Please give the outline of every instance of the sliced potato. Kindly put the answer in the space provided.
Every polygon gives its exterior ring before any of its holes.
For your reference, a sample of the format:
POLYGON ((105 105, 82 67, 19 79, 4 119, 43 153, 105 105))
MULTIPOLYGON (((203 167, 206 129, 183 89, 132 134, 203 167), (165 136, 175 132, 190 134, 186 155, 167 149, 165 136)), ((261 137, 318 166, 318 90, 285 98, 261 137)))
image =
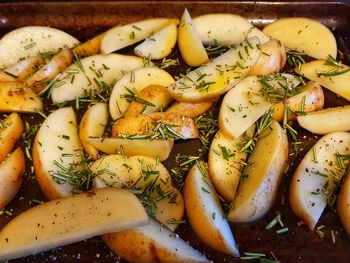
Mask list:
MULTIPOLYGON (((32 156, 36 175, 36 179, 42 191, 50 200, 73 195, 73 187, 68 180, 63 180, 58 174, 63 173, 73 165, 81 163, 83 159, 83 153, 81 144, 78 135, 77 125, 74 110, 70 107, 65 107, 57 110, 52 113, 45 119, 36 135, 33 145, 33 151, 32 156)), ((76 169, 80 169, 78 165, 76 169)))
POLYGON ((336 189, 336 185, 344 174, 348 165, 341 166, 338 161, 337 154, 344 154, 348 155, 350 152, 350 133, 344 132, 335 132, 327 135, 321 138, 308 152, 298 166, 291 180, 289 191, 290 206, 296 215, 305 221, 309 228, 313 230, 328 202, 331 202, 334 190, 336 189))
POLYGON ((44 65, 44 61, 41 56, 34 56, 26 59, 21 60, 18 62, 6 68, 4 71, 9 74, 13 76, 15 76, 18 81, 22 81, 27 78, 30 74, 33 74, 43 63, 44 65))
POLYGON ((174 23, 178 24, 178 19, 158 18, 149 19, 140 21, 125 25, 120 25, 116 26, 105 32, 101 40, 101 54, 108 54, 123 48, 134 44, 148 37, 150 37, 153 33, 157 32, 168 25, 174 23))
POLYGON ((300 68, 295 68, 295 72, 310 80, 315 81, 324 87, 335 93, 340 96, 350 101, 350 90, 347 88, 350 84, 350 74, 349 67, 345 65, 341 64, 339 67, 327 64, 327 60, 316 60, 302 64, 300 68), (334 75, 327 78, 327 74, 334 75))
POLYGON ((187 9, 185 9, 182 16, 179 27, 178 38, 178 44, 181 55, 185 62, 190 66, 196 67, 209 62, 209 58, 207 54, 204 46, 196 30, 196 28, 193 24, 192 19, 187 9))
POLYGON ((201 102, 215 99, 232 88, 246 76, 251 68, 256 64, 261 54, 259 38, 252 38, 241 43, 237 46, 229 50, 223 54, 217 57, 210 62, 190 72, 185 76, 168 87, 169 92, 171 93, 173 97, 180 101, 187 102, 201 102))
POLYGON ((270 209, 273 205, 277 195, 278 189, 288 158, 288 141, 286 133, 276 121, 272 121, 270 128, 270 133, 259 138, 253 152, 249 157, 247 163, 248 163, 243 172, 243 179, 240 184, 228 215, 228 220, 234 222, 248 222, 256 220, 264 216, 270 209))
POLYGON ((92 192, 84 193, 71 197, 50 201, 36 206, 22 213, 10 221, 0 232, 0 260, 6 261, 11 259, 39 253, 50 249, 90 238, 105 233, 133 228, 148 223, 148 217, 138 199, 132 194, 125 190, 109 188, 97 189, 92 192))
POLYGON ((240 16, 232 14, 208 14, 199 16, 193 19, 193 23, 197 31, 200 38, 204 44, 209 45, 215 45, 219 44, 224 45, 239 44, 247 38, 258 37, 262 45, 270 39, 265 35, 257 28, 252 25, 248 20, 240 16))
POLYGON ((24 155, 21 149, 22 148, 18 148, 0 163, 0 209, 3 209, 15 196, 19 190, 22 184, 22 176, 25 170, 25 160, 24 155))
POLYGON ((171 53, 175 46, 177 39, 177 27, 176 23, 171 23, 145 40, 134 49, 135 54, 145 58, 154 59, 152 60, 162 59, 166 57, 171 53))
POLYGON ((185 116, 181 115, 177 113, 162 113, 159 112, 155 113, 151 113, 147 115, 140 115, 133 117, 121 118, 115 122, 112 128, 112 136, 127 135, 135 135, 147 134, 152 135, 158 133, 158 137, 162 137, 161 131, 165 135, 164 138, 169 137, 179 139, 191 139, 199 137, 199 133, 198 128, 194 120, 185 116), (167 127, 156 128, 163 124, 167 127))
POLYGON ((107 187, 113 187, 129 189, 136 191, 142 191, 142 199, 150 215, 155 217, 159 221, 170 229, 174 231, 179 224, 171 224, 172 220, 176 222, 182 219, 184 212, 184 205, 181 193, 173 186, 169 172, 161 163, 157 163, 156 159, 144 156, 140 156, 127 157, 120 155, 110 155, 100 158, 91 165, 91 171, 98 175, 93 180, 94 186, 98 188, 107 187))
POLYGON ((109 103, 109 108, 110 114, 113 120, 121 118, 127 109, 130 102, 129 97, 135 95, 141 91, 141 90, 150 85, 156 85, 167 86, 175 82, 171 75, 164 70, 154 67, 149 67, 136 70, 127 74, 117 82, 113 88, 110 98, 109 103))
POLYGON ((64 47, 72 48, 80 42, 72 36, 60 30, 51 27, 33 26, 28 26, 16 29, 3 36, 0 41, 0 68, 2 68, 17 63, 21 59, 38 55, 41 52, 45 52, 57 50, 64 47))
POLYGON ((261 96, 259 94, 262 87, 258 77, 254 76, 251 76, 244 79, 233 89, 226 94, 222 102, 220 109, 218 120, 220 130, 225 133, 230 137, 237 138, 243 134, 250 127, 267 111, 271 108, 271 104, 261 96))
POLYGON ((39 92, 46 87, 41 84, 48 82, 53 79, 53 78, 64 70, 70 65, 72 64, 73 60, 73 54, 71 50, 67 48, 62 49, 58 54, 54 55, 48 63, 36 72, 25 81, 26 82, 24 83, 30 87, 32 87, 35 92, 39 92))
POLYGON ((86 151, 91 159, 96 160, 99 155, 99 151, 88 142, 88 138, 93 137, 102 137, 104 133, 107 124, 108 116, 108 107, 106 103, 97 103, 89 108, 84 114, 80 122, 79 131, 79 138, 85 151, 86 151))
POLYGON ((169 93, 165 86, 157 85, 151 85, 144 88, 139 92, 136 95, 139 101, 133 101, 129 104, 125 113, 124 112, 124 117, 135 116, 141 114, 145 114, 159 111, 164 109, 173 101, 173 97, 169 93), (148 107, 147 102, 149 105, 148 107))
POLYGON ((189 244, 160 224, 150 218, 150 224, 130 230, 123 231, 116 233, 109 233, 102 236, 103 240, 110 249, 116 254, 131 263, 165 262, 180 263, 208 263, 210 262, 204 255, 192 248, 189 244))
POLYGON ((0 71, 0 82, 11 82, 16 81, 16 78, 2 71, 0 71))
POLYGON ((229 225, 225 217, 218 197, 210 181, 207 169, 206 164, 202 162, 197 162, 189 172, 186 178, 183 191, 184 196, 187 219, 195 233, 199 236, 199 238, 209 246, 220 252, 234 256, 239 256, 239 252, 229 225))
POLYGON ((340 219, 347 233, 350 235, 350 178, 349 173, 348 173, 343 184, 340 192, 337 199, 337 211, 340 219))
POLYGON ((272 38, 279 40, 286 47, 290 49, 305 53, 310 56, 319 59, 325 58, 329 55, 336 57, 337 53, 337 46, 335 38, 331 31, 328 28, 318 21, 307 18, 299 17, 289 17, 287 18, 281 18, 269 24, 263 29, 263 33, 272 38))
POLYGON ((31 113, 35 113, 39 110, 43 110, 43 103, 41 99, 32 89, 25 87, 22 83, 18 82, 4 82, 0 84, 0 112, 14 112, 31 113))
POLYGON ((342 106, 333 108, 329 108, 309 113, 306 115, 297 117, 298 122, 300 126, 309 131, 313 133, 320 134, 328 134, 334 132, 341 132, 350 131, 350 105, 345 105, 347 106, 342 106))
POLYGON ((276 40, 271 40, 261 45, 261 55, 259 59, 252 69, 249 71, 248 75, 252 76, 253 75, 269 75, 278 72, 285 66, 287 59, 286 51, 280 42, 276 40))
POLYGON ((214 102, 215 101, 204 101, 206 102, 192 103, 180 102, 176 102, 167 109, 166 112, 171 113, 180 113, 184 116, 186 116, 190 118, 194 118, 199 116, 206 112, 207 111, 213 106, 214 102))
MULTIPOLYGON (((320 85, 316 82, 310 81, 302 88, 298 94, 291 97, 287 98, 280 102, 273 105, 273 119, 278 121, 282 121, 284 117, 284 110, 286 106, 293 112, 300 112, 307 113, 319 110, 323 108, 324 104, 324 99, 325 101, 323 90, 320 85)), ((295 114, 289 112, 288 117, 289 121, 298 118, 295 114)))
POLYGON ((174 143, 173 141, 159 140, 142 139, 138 139, 112 138, 94 138, 90 137, 92 138, 88 138, 88 142, 98 150, 107 154, 123 154, 127 156, 142 155, 154 158, 159 158, 160 161, 164 161, 168 158, 173 147, 174 143))
POLYGON ((239 182, 241 178, 242 166, 246 161, 247 155, 247 151, 241 151, 241 147, 244 142, 251 138, 253 131, 254 133, 255 124, 253 127, 248 130, 247 134, 242 135, 238 138, 234 139, 219 130, 216 134, 211 144, 208 156, 208 163, 210 179, 213 183, 215 188, 224 199, 233 202, 239 182))
POLYGON ((0 146, 1 144, 0 151, 0 161, 4 159, 13 149, 16 143, 21 137, 24 129, 22 121, 20 117, 17 113, 13 113, 9 115, 9 116, 2 120, 0 120, 0 146))
POLYGON ((79 45, 73 49, 73 53, 74 52, 79 56, 84 57, 94 55, 100 53, 100 49, 101 41, 103 37, 104 33, 101 33, 95 37, 79 45))
POLYGON ((100 91, 124 76, 128 72, 143 67, 143 61, 140 57, 115 54, 110 54, 108 55, 97 55, 86 57, 68 67, 56 81, 55 87, 52 91, 51 96, 52 100, 55 104, 80 98, 92 93, 100 91))

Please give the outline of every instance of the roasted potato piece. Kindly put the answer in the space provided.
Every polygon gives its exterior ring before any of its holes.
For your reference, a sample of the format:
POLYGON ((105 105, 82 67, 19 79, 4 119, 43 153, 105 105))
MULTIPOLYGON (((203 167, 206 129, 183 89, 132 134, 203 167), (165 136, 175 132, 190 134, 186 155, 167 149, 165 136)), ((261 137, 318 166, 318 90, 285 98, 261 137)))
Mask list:
POLYGON ((175 113, 183 115, 190 118, 194 118, 199 116, 207 111, 212 107, 215 102, 216 101, 204 101, 206 102, 192 103, 180 102, 176 102, 172 105, 165 111, 168 113, 175 113))

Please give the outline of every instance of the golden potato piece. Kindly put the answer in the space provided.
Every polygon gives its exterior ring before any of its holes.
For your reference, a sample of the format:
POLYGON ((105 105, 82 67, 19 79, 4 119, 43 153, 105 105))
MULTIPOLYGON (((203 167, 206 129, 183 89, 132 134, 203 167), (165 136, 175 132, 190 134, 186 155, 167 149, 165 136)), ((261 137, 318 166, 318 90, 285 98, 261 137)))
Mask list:
POLYGON ((6 68, 4 71, 9 74, 13 76, 15 76, 18 81, 22 81, 32 74, 36 71, 37 71, 40 66, 44 63, 44 61, 41 56, 33 56, 22 60, 6 68))
POLYGON ((100 53, 100 49, 101 41, 103 37, 104 33, 101 34, 81 44, 73 49, 73 53, 74 52, 79 56, 84 57, 94 55, 100 53))
POLYGON ((194 118, 199 116, 207 111, 213 106, 214 102, 215 101, 207 101, 203 102, 195 103, 179 102, 176 102, 172 105, 165 111, 168 113, 175 113, 183 115, 190 118, 194 118))

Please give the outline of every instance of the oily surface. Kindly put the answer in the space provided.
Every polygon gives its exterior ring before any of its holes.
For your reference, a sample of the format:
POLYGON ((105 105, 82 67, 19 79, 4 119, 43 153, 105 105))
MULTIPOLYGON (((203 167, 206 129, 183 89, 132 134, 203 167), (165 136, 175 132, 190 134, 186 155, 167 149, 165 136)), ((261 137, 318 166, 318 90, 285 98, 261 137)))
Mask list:
MULTIPOLYGON (((183 1, 173 2, 160 1, 151 3, 141 2, 95 2, 86 3, 82 2, 58 3, 53 2, 29 3, 6 3, 0 4, 0 35, 18 27, 30 25, 41 25, 55 27, 63 30, 83 41, 113 26, 152 17, 180 17, 184 8, 188 8, 193 17, 203 14, 212 13, 232 13, 240 15, 252 20, 256 25, 261 26, 279 17, 292 16, 303 16, 316 19, 326 24, 334 33, 337 39, 339 49, 343 54, 343 60, 346 64, 350 64, 350 30, 350 21, 348 17, 350 10, 350 4, 320 2, 316 3, 290 2, 283 3, 223 2, 206 2, 196 3, 183 1)), ((290 178, 299 162, 307 151, 319 137, 311 134, 297 127, 299 139, 302 143, 301 150, 295 153, 290 144, 290 169, 283 179, 275 205, 266 217, 256 222, 247 224, 231 224, 236 241, 239 245, 241 254, 246 251, 264 253, 272 259, 271 252, 282 262, 350 262, 350 238, 345 232, 335 212, 328 208, 324 212, 318 225, 325 225, 324 232, 325 238, 321 239, 316 232, 312 232, 305 226, 298 226, 299 219, 292 212, 288 203, 288 188, 290 178), (281 212, 283 222, 290 230, 286 233, 279 235, 275 233, 276 229, 266 230, 266 225, 276 216, 276 211, 281 212), (337 231, 336 243, 332 243, 331 230, 337 231)), ((10 261, 17 262, 123 262, 106 248, 97 236, 96 238, 63 247, 38 255, 10 261)), ((34 205, 33 199, 42 201, 46 200, 35 181, 34 175, 31 171, 31 162, 27 162, 26 172, 24 184, 14 200, 5 208, 12 212, 14 216, 34 205)), ((225 256, 209 248, 199 240, 187 224, 179 226, 177 233, 194 247, 204 253, 215 262, 243 262, 243 260, 225 256)), ((194 155, 198 155, 198 149, 200 145, 198 140, 190 140, 185 142, 177 142, 169 159, 164 163, 169 170, 176 166, 175 157, 178 153, 194 155)), ((324 89, 326 98, 326 107, 338 105, 343 105, 347 102, 324 89)), ((42 117, 22 114, 21 118, 31 124, 39 123, 43 121, 42 117)), ((186 67, 174 67, 165 69, 175 75, 184 71, 186 67)), ((0 228, 10 221, 12 217, 3 214, 0 218, 0 228)), ((170 57, 174 58, 179 57, 179 53, 176 49, 170 57)), ((219 103, 213 109, 214 115, 218 113, 219 103)), ((129 53, 132 48, 124 51, 129 53)))

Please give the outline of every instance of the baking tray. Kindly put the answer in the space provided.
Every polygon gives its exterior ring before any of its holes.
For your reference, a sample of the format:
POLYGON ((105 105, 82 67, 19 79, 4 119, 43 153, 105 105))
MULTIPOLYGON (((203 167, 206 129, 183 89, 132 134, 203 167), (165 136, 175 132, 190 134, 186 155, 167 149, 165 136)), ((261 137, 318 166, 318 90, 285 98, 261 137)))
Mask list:
MULTIPOLYGON (((332 30, 336 37, 339 49, 343 54, 344 63, 350 64, 350 5, 349 1, 337 2, 307 2, 303 1, 291 2, 254 2, 202 1, 198 2, 182 1, 158 1, 142 2, 138 1, 110 2, 12 2, 0 3, 0 35, 18 27, 30 25, 41 25, 59 28, 73 35, 83 41, 113 26, 152 17, 180 17, 184 8, 188 8, 193 17, 203 14, 212 13, 231 13, 244 16, 260 27, 280 17, 293 16, 302 16, 315 19, 323 23, 332 30)), ((264 218, 254 223, 236 224, 231 225, 236 240, 239 245, 241 253, 245 251, 264 253, 271 258, 273 253, 281 262, 345 262, 350 262, 350 238, 345 232, 335 212, 327 207, 317 225, 325 225, 324 231, 325 236, 322 240, 317 233, 311 231, 305 226, 298 226, 299 219, 293 214, 288 204, 288 196, 287 192, 290 178, 300 160, 306 152, 319 137, 306 132, 299 129, 299 135, 303 143, 303 149, 299 154, 291 156, 289 173, 284 176, 275 205, 264 218), (277 235, 274 230, 265 230, 266 225, 276 216, 276 211, 281 212, 284 224, 291 229, 285 234, 277 235), (336 242, 332 243, 330 230, 337 231, 336 242)), ((17 262, 124 262, 106 248, 100 239, 96 237, 85 241, 62 247, 37 255, 10 261, 17 262)), ((30 171, 31 164, 27 163, 25 179, 23 186, 17 196, 6 208, 12 212, 14 216, 34 205, 29 200, 46 200, 36 184, 34 176, 30 171)), ((244 262, 242 260, 223 255, 211 249, 198 239, 191 229, 185 225, 180 225, 176 232, 194 247, 204 253, 215 262, 244 262)), ((195 154, 199 143, 195 141, 176 143, 173 153, 165 163, 168 168, 175 167, 175 157, 177 152, 195 154)), ((326 106, 344 105, 346 101, 325 90, 326 100, 326 106)), ((0 229, 13 218, 3 214, 0 218, 0 229)), ((37 117, 23 116, 30 123, 37 122, 37 117)), ((174 56, 180 55, 175 51, 174 56)))

